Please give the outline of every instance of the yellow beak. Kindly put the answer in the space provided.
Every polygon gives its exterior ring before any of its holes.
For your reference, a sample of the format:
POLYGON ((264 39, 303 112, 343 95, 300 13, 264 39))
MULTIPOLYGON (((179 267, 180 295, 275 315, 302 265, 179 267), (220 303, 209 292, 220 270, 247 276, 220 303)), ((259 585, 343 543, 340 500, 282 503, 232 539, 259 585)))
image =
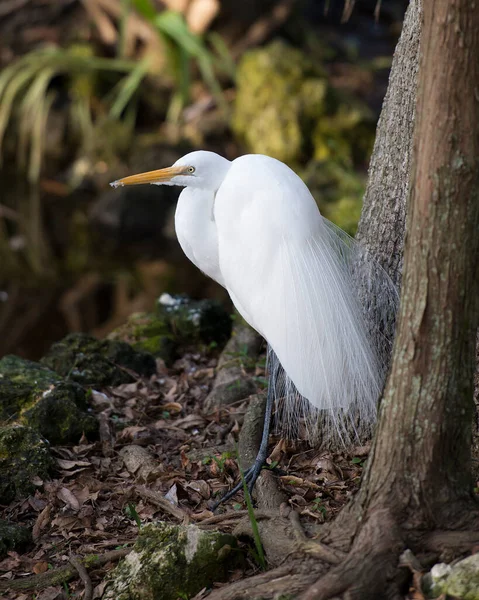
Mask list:
POLYGON ((117 187, 153 183, 161 183, 170 181, 175 176, 188 174, 188 166, 183 166, 173 167, 175 166, 161 169, 142 173, 126 177, 115 181, 109 184, 113 187, 117 187))

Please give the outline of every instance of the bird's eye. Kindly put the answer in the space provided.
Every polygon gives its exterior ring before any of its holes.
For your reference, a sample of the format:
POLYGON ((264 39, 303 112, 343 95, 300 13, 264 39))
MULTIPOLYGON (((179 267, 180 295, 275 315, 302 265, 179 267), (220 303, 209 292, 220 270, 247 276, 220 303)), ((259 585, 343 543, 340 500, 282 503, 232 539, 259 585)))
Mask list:
POLYGON ((189 167, 188 167, 187 171, 189 174, 193 174, 195 171, 195 167, 191 166, 189 167))

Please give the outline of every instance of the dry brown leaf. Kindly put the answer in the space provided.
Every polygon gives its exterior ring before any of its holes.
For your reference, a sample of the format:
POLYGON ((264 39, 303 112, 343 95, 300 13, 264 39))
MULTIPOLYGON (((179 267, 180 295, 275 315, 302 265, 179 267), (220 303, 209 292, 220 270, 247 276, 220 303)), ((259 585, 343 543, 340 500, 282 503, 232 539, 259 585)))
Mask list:
POLYGON ((193 513, 189 516, 192 520, 201 522, 201 521, 205 520, 214 516, 213 512, 209 510, 204 510, 201 512, 197 513, 193 513))
POLYGON ((125 428, 119 433, 117 437, 118 441, 124 442, 129 440, 133 440, 136 438, 138 438, 140 433, 148 432, 148 428, 139 426, 130 426, 125 428))
POLYGON ((286 451, 286 444, 284 439, 280 439, 271 452, 269 457, 272 462, 276 462, 280 460, 282 456, 286 451))
POLYGON ((44 573, 48 570, 48 562, 44 561, 36 562, 32 569, 35 574, 39 574, 44 573))
POLYGON ((9 551, 7 558, 3 559, 0 563, 0 570, 5 571, 9 571, 14 570, 21 565, 21 561, 20 557, 18 553, 13 551, 9 551))
POLYGON ((305 479, 291 475, 287 475, 282 477, 281 475, 280 480, 286 484, 300 487, 304 487, 312 489, 317 489, 318 491, 321 487, 314 483, 305 479))
POLYGON ((169 402, 161 406, 163 409, 173 414, 176 414, 182 411, 183 407, 180 403, 176 402, 169 402))
POLYGON ((189 488, 199 493, 203 498, 208 500, 211 495, 211 490, 209 486, 206 481, 202 480, 198 480, 196 481, 192 481, 186 484, 185 488, 189 488))
POLYGON ((62 487, 57 493, 57 497, 64 502, 70 506, 73 510, 78 511, 80 508, 80 504, 78 500, 74 494, 66 487, 62 487))
POLYGON ((33 527, 32 532, 32 537, 35 542, 40 536, 41 530, 45 528, 48 524, 50 520, 51 510, 51 504, 47 504, 37 518, 33 527))
POLYGON ((63 592, 60 586, 53 586, 45 589, 40 593, 36 596, 36 600, 60 600, 63 596, 63 592))

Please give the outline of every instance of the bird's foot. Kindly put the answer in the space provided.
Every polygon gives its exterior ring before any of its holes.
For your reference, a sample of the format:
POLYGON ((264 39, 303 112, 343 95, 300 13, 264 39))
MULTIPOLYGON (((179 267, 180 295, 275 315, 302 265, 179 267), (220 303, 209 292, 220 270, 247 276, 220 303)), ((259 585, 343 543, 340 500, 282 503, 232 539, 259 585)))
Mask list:
MULTIPOLYGON (((254 464, 245 471, 243 476, 249 493, 251 496, 252 491, 264 464, 265 464, 265 459, 261 457, 257 457, 254 464)), ((219 505, 225 502, 234 496, 238 492, 243 490, 243 477, 242 480, 233 488, 211 506, 211 510, 215 511, 219 505)))

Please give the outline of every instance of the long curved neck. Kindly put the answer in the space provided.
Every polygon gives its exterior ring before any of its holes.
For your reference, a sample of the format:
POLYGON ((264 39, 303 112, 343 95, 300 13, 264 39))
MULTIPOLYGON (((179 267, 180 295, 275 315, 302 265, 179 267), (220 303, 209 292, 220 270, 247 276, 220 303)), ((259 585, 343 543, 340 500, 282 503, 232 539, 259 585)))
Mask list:
POLYGON ((188 258, 201 270, 220 284, 224 285, 219 268, 218 243, 213 211, 215 198, 214 192, 202 189, 186 188, 181 192, 178 202, 175 215, 175 228, 180 245, 188 258))

